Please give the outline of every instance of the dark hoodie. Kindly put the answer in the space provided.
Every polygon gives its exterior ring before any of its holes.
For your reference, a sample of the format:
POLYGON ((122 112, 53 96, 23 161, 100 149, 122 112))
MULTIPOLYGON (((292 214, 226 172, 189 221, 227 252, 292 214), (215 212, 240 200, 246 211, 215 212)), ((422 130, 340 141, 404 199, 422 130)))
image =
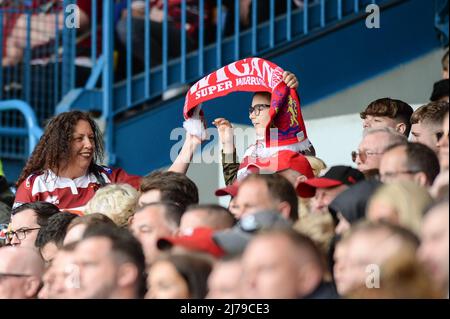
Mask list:
POLYGON ((12 206, 14 199, 14 194, 10 191, 9 186, 7 181, 5 177, 0 175, 0 224, 9 223, 10 221, 11 214, 10 214, 12 206))
POLYGON ((0 202, 1 202, 7 205, 11 208, 13 204, 14 200, 14 195, 11 191, 9 187, 9 185, 5 177, 0 175, 0 202))
POLYGON ((328 208, 336 224, 338 222, 337 213, 340 212, 345 219, 351 224, 352 224, 365 217, 366 209, 367 204, 370 198, 382 184, 382 183, 376 180, 366 180, 358 183, 338 195, 330 204, 328 208))

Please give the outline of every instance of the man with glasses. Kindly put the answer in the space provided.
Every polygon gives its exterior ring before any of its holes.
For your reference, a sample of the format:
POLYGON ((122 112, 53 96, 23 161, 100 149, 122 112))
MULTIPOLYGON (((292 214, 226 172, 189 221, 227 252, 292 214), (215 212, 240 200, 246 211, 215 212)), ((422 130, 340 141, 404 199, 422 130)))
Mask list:
POLYGON ((439 173, 439 161, 435 153, 431 149, 424 145, 419 143, 406 143, 408 144, 394 145, 387 149, 382 157, 380 164, 380 173, 381 181, 385 183, 389 183, 406 180, 412 181, 423 187, 430 187, 439 173))
POLYGON ((41 286, 41 277, 44 271, 44 263, 38 252, 33 249, 14 247, 2 247, 0 250, 0 299, 29 299, 36 298, 37 295, 41 286))
POLYGON ((50 217, 60 212, 57 206, 50 203, 44 202, 33 202, 29 203, 26 203, 14 209, 11 214, 11 222, 9 231, 7 233, 7 242, 9 245, 32 248, 36 248, 35 243, 39 229, 42 227, 46 226, 50 217))
POLYGON ((407 140, 405 136, 397 132, 391 128, 386 127, 382 128, 373 128, 365 130, 363 139, 359 145, 358 151, 352 152, 352 159, 357 165, 358 170, 364 173, 371 170, 379 169, 381 158, 387 148, 396 144, 403 144, 407 142, 407 140))
POLYGON ((412 114, 411 119, 412 128, 411 133, 412 137, 412 141, 424 144, 433 150, 438 155, 438 148, 437 144, 443 134, 442 125, 445 116, 449 109, 449 103, 445 102, 431 102, 431 103, 424 105, 419 108, 412 114))

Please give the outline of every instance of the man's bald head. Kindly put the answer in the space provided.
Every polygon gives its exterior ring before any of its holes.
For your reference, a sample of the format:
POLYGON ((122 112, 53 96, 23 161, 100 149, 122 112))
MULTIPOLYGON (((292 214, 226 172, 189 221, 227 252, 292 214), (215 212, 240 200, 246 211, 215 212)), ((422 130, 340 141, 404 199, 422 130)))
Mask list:
POLYGON ((41 277, 45 269, 44 261, 36 250, 30 248, 14 247, 4 247, 0 249, 0 276, 3 277, 0 283, 0 299, 6 298, 11 299, 24 299, 35 298, 41 286, 41 277))
POLYGON ((7 273, 22 274, 40 276, 43 274, 45 266, 42 258, 36 250, 28 248, 12 247, 4 247, 0 249, 0 273, 7 273))
POLYGON ((280 229, 277 229, 262 233, 253 238, 247 247, 242 258, 242 280, 244 297, 248 298, 279 299, 287 299, 304 297, 314 292, 319 286, 323 279, 325 269, 322 257, 320 252, 311 239, 292 230, 280 229))

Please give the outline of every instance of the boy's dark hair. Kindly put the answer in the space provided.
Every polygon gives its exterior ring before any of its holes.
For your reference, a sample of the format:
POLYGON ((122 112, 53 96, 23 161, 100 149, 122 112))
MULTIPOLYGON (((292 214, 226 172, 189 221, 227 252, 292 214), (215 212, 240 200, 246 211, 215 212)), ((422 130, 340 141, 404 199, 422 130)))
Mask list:
POLYGON ((45 227, 47 224, 50 217, 56 214, 60 213, 59 208, 53 204, 46 202, 40 201, 35 202, 25 203, 16 208, 12 210, 11 215, 13 216, 25 210, 29 209, 35 211, 37 216, 37 224, 41 227, 45 227))
POLYGON ((360 118, 364 119, 368 116, 382 116, 390 118, 394 120, 399 123, 404 123, 406 126, 405 134, 403 135, 409 136, 410 131, 411 127, 410 120, 413 110, 411 106, 405 102, 399 100, 388 98, 384 98, 373 101, 369 104, 364 111, 360 113, 360 118))
POLYGON ((77 215, 67 212, 61 212, 50 217, 46 226, 42 227, 39 231, 36 239, 35 246, 39 248, 43 248, 47 243, 54 242, 58 248, 62 247, 67 228, 72 221, 77 215))
POLYGON ((96 237, 102 237, 108 239, 111 243, 111 251, 115 261, 120 264, 130 262, 136 266, 138 275, 137 279, 136 292, 138 298, 143 298, 146 292, 146 278, 145 259, 142 247, 138 240, 126 229, 104 224, 100 225, 89 225, 83 235, 82 241, 83 240, 96 237))
POLYGON ((411 124, 417 124, 420 122, 425 122, 428 124, 437 125, 441 125, 444 119, 446 114, 449 110, 449 102, 431 102, 418 108, 411 116, 411 124))
POLYGON ((140 187, 140 192, 143 193, 153 190, 159 190, 161 194, 161 202, 173 202, 181 206, 184 211, 187 206, 198 203, 199 201, 198 189, 194 182, 185 175, 180 173, 167 171, 163 172, 156 171, 146 176, 142 179, 140 187))

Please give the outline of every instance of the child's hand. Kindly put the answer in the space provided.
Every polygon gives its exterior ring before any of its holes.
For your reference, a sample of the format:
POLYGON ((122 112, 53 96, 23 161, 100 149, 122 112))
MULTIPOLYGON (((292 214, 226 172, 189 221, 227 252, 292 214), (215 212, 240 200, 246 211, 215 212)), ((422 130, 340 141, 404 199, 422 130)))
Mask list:
POLYGON ((202 140, 202 139, 197 136, 194 135, 187 132, 186 133, 186 139, 185 143, 195 148, 199 145, 201 145, 203 141, 202 140))
POLYGON ((288 71, 285 71, 283 74, 283 81, 289 88, 293 89, 297 89, 299 85, 299 83, 295 75, 292 73, 288 71))
POLYGON ((218 130, 219 136, 219 138, 222 144, 229 144, 233 145, 234 143, 234 135, 233 128, 231 124, 227 119, 223 118, 218 118, 214 120, 212 124, 216 126, 218 130))
POLYGON ((212 124, 216 126, 219 130, 219 131, 223 131, 227 128, 232 128, 232 126, 230 122, 226 119, 224 118, 218 118, 214 120, 212 124))

